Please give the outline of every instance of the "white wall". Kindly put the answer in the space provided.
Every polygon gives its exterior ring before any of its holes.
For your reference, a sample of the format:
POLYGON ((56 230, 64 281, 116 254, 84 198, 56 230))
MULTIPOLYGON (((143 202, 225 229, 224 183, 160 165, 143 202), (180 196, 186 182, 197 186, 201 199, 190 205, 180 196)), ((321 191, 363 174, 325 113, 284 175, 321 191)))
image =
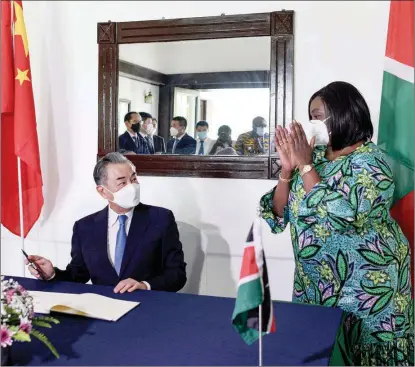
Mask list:
MULTIPOLYGON (((95 194, 92 175, 97 149, 97 102, 98 48, 96 42, 96 22, 123 21, 244 13, 291 9, 295 11, 295 117, 299 120, 306 120, 308 99, 317 89, 334 80, 346 80, 356 85, 367 99, 377 128, 388 15, 389 2, 304 2, 300 1, 254 2, 140 2, 107 1, 102 2, 40 2, 24 1, 29 41, 44 183, 45 203, 42 218, 27 238, 27 252, 49 256, 59 267, 68 263, 72 227, 75 220, 103 207, 105 203, 95 194)), ((208 294, 234 296, 244 241, 254 216, 260 195, 276 183, 264 180, 233 180, 182 178, 157 178, 143 177, 142 196, 144 202, 173 209, 179 224, 188 259, 195 257, 202 265, 192 269, 191 280, 187 290, 208 294)), ((288 233, 274 237, 264 228, 264 235, 273 299, 290 300, 293 268, 292 252, 288 233)), ((22 258, 19 248, 19 240, 2 231, 1 257, 2 273, 20 275, 22 258)))
POLYGON ((121 59, 166 74, 194 73, 236 71, 265 70, 269 70, 270 66, 270 37, 256 37, 248 38, 236 38, 171 42, 152 43, 130 44, 120 45, 119 54, 121 59))
POLYGON ((235 141, 241 133, 245 133, 252 130, 252 120, 259 115, 269 122, 269 88, 243 88, 239 89, 216 89, 200 92, 200 98, 207 101, 207 120, 209 124, 209 137, 216 140, 219 127, 223 125, 228 125, 232 130, 232 137, 235 141))
MULTIPOLYGON (((153 117, 158 119, 159 93, 159 87, 140 81, 125 77, 119 76, 119 99, 126 99, 131 101, 131 111, 141 112, 145 112, 150 113, 153 117), (145 103, 144 98, 151 90, 153 98, 152 104, 145 103)), ((119 120, 119 126, 118 133, 119 135, 125 132, 126 129, 123 118, 125 116, 121 116, 122 119, 119 120)))

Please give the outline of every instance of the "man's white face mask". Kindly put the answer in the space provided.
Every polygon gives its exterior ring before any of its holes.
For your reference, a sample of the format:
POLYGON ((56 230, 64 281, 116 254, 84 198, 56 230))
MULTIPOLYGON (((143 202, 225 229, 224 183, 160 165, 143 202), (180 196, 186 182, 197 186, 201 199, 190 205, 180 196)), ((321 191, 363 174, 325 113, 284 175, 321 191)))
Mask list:
POLYGON ((104 189, 111 193, 114 197, 112 202, 125 209, 129 209, 137 206, 140 202, 140 183, 133 183, 125 186, 118 191, 114 193, 104 187, 104 189))
POLYGON ((174 127, 171 127, 170 130, 170 134, 172 137, 176 137, 179 133, 178 129, 174 127))
POLYGON ((312 138, 315 137, 315 145, 328 145, 330 139, 327 127, 325 123, 330 116, 323 120, 324 121, 318 120, 311 120, 307 123, 303 123, 302 126, 306 135, 308 143, 310 143, 312 138))
POLYGON ((152 135, 152 134, 154 131, 154 126, 151 124, 149 124, 147 125, 145 130, 148 135, 152 135))
POLYGON ((261 126, 260 127, 256 127, 255 130, 255 131, 257 135, 262 137, 263 135, 264 137, 265 131, 265 127, 261 126))

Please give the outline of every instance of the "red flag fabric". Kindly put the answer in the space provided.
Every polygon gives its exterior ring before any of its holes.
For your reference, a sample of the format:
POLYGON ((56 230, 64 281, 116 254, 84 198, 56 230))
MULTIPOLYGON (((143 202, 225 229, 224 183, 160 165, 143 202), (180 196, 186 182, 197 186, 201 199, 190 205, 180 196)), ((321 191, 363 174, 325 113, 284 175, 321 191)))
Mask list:
POLYGON ((11 21, 11 1, 2 1, 1 24, 2 46, 1 58, 2 84, 2 94, 1 113, 7 113, 12 114, 14 107, 14 81, 13 72, 14 68, 13 61, 13 45, 11 21))
POLYGON ((390 9, 386 50, 386 56, 403 64, 414 67, 414 1, 391 1, 390 5, 390 9))
POLYGON ((18 173, 18 158, 20 158, 23 217, 23 236, 26 237, 40 215, 43 204, 42 181, 36 123, 27 35, 23 15, 23 6, 21 1, 12 1, 13 6, 14 22, 14 48, 13 50, 10 8, 11 1, 2 1, 2 117, 2 133, 1 137, 2 149, 2 174, 1 178, 2 190, 1 210, 2 214, 1 223, 14 234, 21 236, 20 219, 18 173))
POLYGON ((412 297, 413 299, 415 294, 415 290, 414 283, 415 285, 414 266, 413 267, 414 259, 414 191, 411 192, 399 200, 395 203, 391 210, 391 215, 396 221, 400 226, 402 230, 409 242, 410 246, 412 264, 411 269, 412 293, 412 297))
POLYGON ((14 104, 14 68, 13 45, 13 39, 11 23, 11 1, 1 1, 2 10, 1 17, 2 53, 1 54, 1 85, 2 89, 1 100, 1 197, 1 220, 5 227, 15 233, 20 232, 19 221, 19 207, 17 157, 15 154, 14 143, 14 122, 13 118, 14 104))

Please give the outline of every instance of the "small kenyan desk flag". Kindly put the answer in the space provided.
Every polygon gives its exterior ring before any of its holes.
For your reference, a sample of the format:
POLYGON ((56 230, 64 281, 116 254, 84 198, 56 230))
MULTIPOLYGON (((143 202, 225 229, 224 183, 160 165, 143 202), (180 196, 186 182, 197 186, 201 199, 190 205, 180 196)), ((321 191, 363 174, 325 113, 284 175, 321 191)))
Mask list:
POLYGON ((276 327, 271 298, 265 257, 261 239, 261 220, 258 216, 255 220, 248 235, 245 246, 235 306, 232 318, 232 323, 234 328, 240 335, 245 342, 250 345, 259 339, 259 325, 262 320, 261 330, 263 335, 276 331, 276 327), (262 319, 260 322, 260 307, 262 307, 261 312, 262 319))

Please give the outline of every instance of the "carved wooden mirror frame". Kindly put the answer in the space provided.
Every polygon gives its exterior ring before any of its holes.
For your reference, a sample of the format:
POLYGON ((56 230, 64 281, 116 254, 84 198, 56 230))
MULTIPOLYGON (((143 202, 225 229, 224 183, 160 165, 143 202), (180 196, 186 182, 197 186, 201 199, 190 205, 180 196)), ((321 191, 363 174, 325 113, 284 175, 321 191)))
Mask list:
MULTIPOLYGON (((118 140, 118 94, 119 44, 212 39, 269 36, 271 37, 270 90, 270 109, 269 126, 274 129, 277 123, 284 124, 293 120, 293 74, 294 56, 293 11, 279 11, 277 12, 240 15, 225 15, 221 16, 147 21, 97 23, 97 39, 99 48, 98 95, 98 158, 106 154, 117 150, 118 140)), ((134 163, 140 175, 149 176, 205 177, 216 178, 277 179, 280 171, 279 159, 275 156, 260 156, 254 157, 230 156, 166 155, 128 155, 129 159, 134 163)))

